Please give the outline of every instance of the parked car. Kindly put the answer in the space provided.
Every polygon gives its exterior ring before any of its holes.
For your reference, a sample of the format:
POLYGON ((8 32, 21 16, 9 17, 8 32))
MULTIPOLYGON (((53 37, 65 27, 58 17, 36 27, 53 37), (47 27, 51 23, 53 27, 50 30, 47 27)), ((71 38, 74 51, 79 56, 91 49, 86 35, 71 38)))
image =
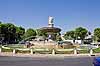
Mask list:
POLYGON ((100 57, 95 57, 97 58, 94 58, 93 62, 94 66, 100 66, 100 57))
POLYGON ((27 42, 23 40, 18 43, 20 44, 25 44, 27 42))

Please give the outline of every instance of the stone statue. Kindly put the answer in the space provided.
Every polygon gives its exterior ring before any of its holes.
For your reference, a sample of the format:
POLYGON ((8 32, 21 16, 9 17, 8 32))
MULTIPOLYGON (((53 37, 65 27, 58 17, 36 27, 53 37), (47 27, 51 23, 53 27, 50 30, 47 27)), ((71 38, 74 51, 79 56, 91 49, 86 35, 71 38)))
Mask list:
POLYGON ((53 17, 49 16, 49 24, 52 24, 53 22, 53 17))
POLYGON ((54 21, 53 17, 49 16, 49 22, 48 20, 49 24, 48 22, 49 27, 53 27, 53 19, 54 21))

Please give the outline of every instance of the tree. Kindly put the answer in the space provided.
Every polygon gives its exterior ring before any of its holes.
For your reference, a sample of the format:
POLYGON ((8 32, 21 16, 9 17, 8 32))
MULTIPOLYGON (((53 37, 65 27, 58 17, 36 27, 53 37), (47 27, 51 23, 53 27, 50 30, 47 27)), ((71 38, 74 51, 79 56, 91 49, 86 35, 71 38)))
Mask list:
POLYGON ((76 36, 75 31, 71 30, 73 31, 67 31, 64 36, 65 39, 69 39, 74 41, 72 42, 75 42, 76 36))
POLYGON ((0 23, 1 24, 2 24, 1 20, 0 23))
POLYGON ((64 36, 66 40, 67 39, 75 39, 76 38, 75 33, 75 31, 67 31, 64 36))
POLYGON ((100 28, 95 28, 94 31, 94 36, 95 40, 100 42, 100 28))
POLYGON ((81 39, 82 40, 82 44, 84 39, 87 35, 87 31, 88 32, 85 28, 81 27, 80 27, 76 28, 76 29, 71 31, 67 31, 64 36, 65 39, 69 39, 73 40, 74 43, 76 39, 81 39))
POLYGON ((36 31, 31 28, 27 29, 27 30, 24 35, 26 39, 27 38, 32 36, 36 36, 36 31))
POLYGON ((6 23, 5 25, 5 29, 3 31, 5 30, 5 39, 6 43, 14 43, 16 38, 15 35, 16 37, 16 29, 15 25, 14 25, 10 23, 6 23))
MULTIPOLYGON (((4 23, 0 22, 0 38, 4 37, 2 38, 4 38, 2 42, 3 43, 9 44, 10 42, 10 44, 15 43, 17 43, 15 42, 21 40, 24 33, 25 33, 25 29, 21 27, 18 27, 11 23, 4 23)), ((1 42, 1 41, 0 40, 0 42, 1 42)))
POLYGON ((21 27, 16 27, 16 41, 18 42, 22 40, 23 38, 24 33, 25 35, 25 29, 24 28, 20 26, 21 27))
POLYGON ((83 41, 86 36, 88 31, 84 28, 83 27, 79 27, 75 29, 75 33, 77 40, 78 38, 79 37, 82 41, 83 44, 83 41))
POLYGON ((42 36, 47 37, 47 36, 46 32, 42 31, 39 29, 36 30, 37 36, 42 36))
POLYGON ((2 31, 3 27, 4 23, 3 25, 0 21, 0 44, 2 44, 4 39, 4 32, 2 31))

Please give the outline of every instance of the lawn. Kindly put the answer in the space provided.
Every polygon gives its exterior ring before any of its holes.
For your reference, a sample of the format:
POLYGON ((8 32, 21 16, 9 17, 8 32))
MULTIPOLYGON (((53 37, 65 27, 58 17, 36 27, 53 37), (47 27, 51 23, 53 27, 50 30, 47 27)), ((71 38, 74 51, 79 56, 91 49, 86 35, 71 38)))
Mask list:
POLYGON ((93 49, 93 52, 96 53, 100 53, 100 46, 99 48, 93 49))
POLYGON ((77 50, 78 55, 79 54, 82 54, 89 53, 89 50, 77 50))

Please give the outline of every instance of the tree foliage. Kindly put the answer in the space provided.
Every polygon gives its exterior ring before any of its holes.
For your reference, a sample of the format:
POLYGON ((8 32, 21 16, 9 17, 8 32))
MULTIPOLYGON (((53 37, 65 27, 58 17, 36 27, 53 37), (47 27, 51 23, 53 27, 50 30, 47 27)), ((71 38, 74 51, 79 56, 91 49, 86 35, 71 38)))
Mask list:
POLYGON ((79 37, 82 41, 86 36, 88 31, 86 31, 88 30, 82 27, 79 27, 75 29, 75 33, 77 38, 79 37))
POLYGON ((80 27, 76 28, 76 29, 71 31, 67 31, 64 35, 64 38, 67 39, 74 40, 78 39, 82 40, 87 36, 87 32, 88 32, 85 28, 81 27, 80 27))
POLYGON ((75 31, 67 31, 64 36, 65 39, 75 39, 76 38, 75 33, 75 31))
POLYGON ((36 30, 37 36, 42 36, 47 37, 47 35, 45 31, 42 31, 39 29, 36 30))
POLYGON ((94 32, 94 36, 97 42, 98 40, 100 43, 100 28, 95 28, 94 32))
POLYGON ((24 28, 20 26, 21 27, 16 27, 16 37, 17 41, 21 41, 23 38, 24 32, 25 34, 25 29, 24 28))
POLYGON ((28 29, 27 30, 24 35, 26 39, 27 38, 32 36, 36 36, 36 31, 34 29, 30 28, 28 29))
MULTIPOLYGON (((25 29, 21 27, 18 27, 13 24, 10 23, 5 23, 5 24, 4 23, 0 23, 0 36, 2 38, 3 37, 4 39, 3 40, 2 43, 7 43, 8 45, 9 43, 16 43, 19 40, 19 36, 21 40, 21 37, 24 34, 25 31, 25 29), (22 32, 20 30, 22 30, 22 32), (21 29, 19 30, 19 29, 21 29), (22 32, 23 32, 23 33, 22 32)), ((1 40, 0 40, 1 41, 1 40)))

